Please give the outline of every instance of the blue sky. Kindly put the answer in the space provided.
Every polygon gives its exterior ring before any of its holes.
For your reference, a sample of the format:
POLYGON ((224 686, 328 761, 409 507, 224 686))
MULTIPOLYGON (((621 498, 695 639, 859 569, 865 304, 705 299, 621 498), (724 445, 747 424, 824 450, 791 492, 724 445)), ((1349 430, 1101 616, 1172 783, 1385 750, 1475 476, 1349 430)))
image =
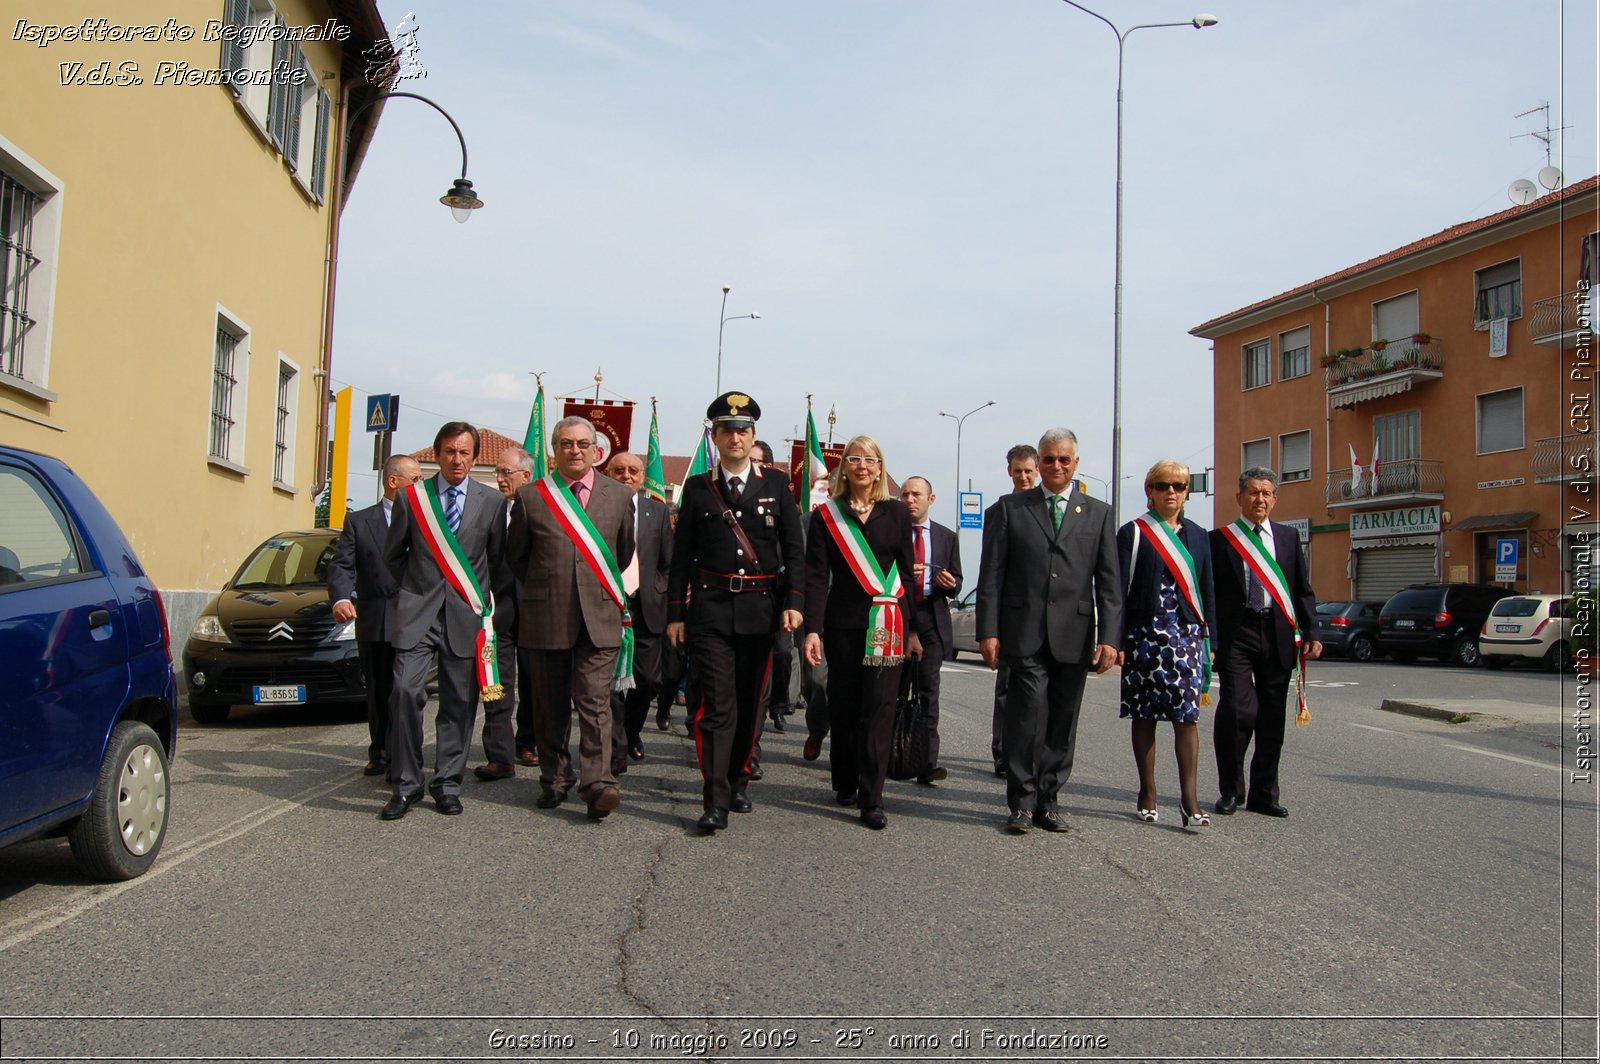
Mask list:
MULTIPOLYGON (((837 404, 839 438, 866 431, 882 442, 894 475, 929 475, 940 498, 935 517, 955 522, 956 415, 996 400, 964 423, 961 472, 987 500, 1005 489, 1003 451, 1060 423, 1079 433, 1084 475, 1110 478, 1116 40, 1105 25, 1057 0, 543 0, 461 3, 381 2, 389 26, 413 12, 423 76, 396 86, 432 97, 461 123, 483 209, 461 226, 436 201, 459 171, 459 149, 445 120, 417 101, 390 101, 342 221, 334 385, 403 396, 399 449, 425 447, 440 421, 458 416, 520 438, 540 370, 550 395, 586 391, 600 367, 606 396, 640 401, 634 444, 643 449, 650 397, 658 397, 665 449, 684 454, 715 391, 722 285, 732 285, 726 313, 762 315, 726 324, 722 386, 747 390, 763 405, 762 435, 777 445, 803 423, 805 392, 815 392, 819 420, 837 404)), ((1337 4, 1252 0, 1103 0, 1089 5, 1122 27, 1215 14, 1217 27, 1138 30, 1127 41, 1125 74, 1124 514, 1143 507, 1138 478, 1155 459, 1174 456, 1200 470, 1212 462, 1209 344, 1187 335, 1193 325, 1438 230, 1507 207, 1506 185, 1544 166, 1539 116, 1512 116, 1550 102, 1557 164, 1572 182, 1596 173, 1596 22, 1592 0, 1341 0, 1337 4)), ((370 474, 351 483, 357 504, 373 497, 370 474)), ((365 470, 371 444, 358 437, 351 467, 365 470)))

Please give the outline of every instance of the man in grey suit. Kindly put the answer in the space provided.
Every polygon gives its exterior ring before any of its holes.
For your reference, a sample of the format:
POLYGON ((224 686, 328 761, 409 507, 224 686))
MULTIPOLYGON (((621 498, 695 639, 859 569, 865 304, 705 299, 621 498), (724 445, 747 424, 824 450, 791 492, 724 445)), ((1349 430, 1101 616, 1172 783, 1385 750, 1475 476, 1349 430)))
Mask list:
POLYGON ((672 538, 667 505, 643 491, 646 468, 643 457, 629 451, 614 453, 606 466, 609 475, 633 493, 635 564, 624 572, 635 639, 633 690, 611 693, 613 717, 613 772, 625 773, 628 759, 643 760, 642 730, 661 681, 662 664, 661 637, 665 628, 667 609, 667 584, 671 560, 672 538))
MULTIPOLYGON (((461 814, 460 790, 480 693, 477 642, 483 618, 448 580, 430 541, 426 516, 413 511, 414 499, 431 510, 429 483, 419 482, 397 497, 385 546, 385 558, 397 585, 393 641, 396 655, 390 731, 392 797, 380 815, 385 821, 401 819, 422 796, 423 711, 426 703, 425 678, 436 656, 438 661, 438 699, 435 770, 428 788, 441 814, 461 814)), ((503 585, 507 501, 498 491, 469 477, 479 449, 479 432, 466 422, 448 422, 436 434, 434 450, 440 471, 432 481, 444 516, 439 525, 445 551, 455 541, 488 605, 492 588, 503 585)))
POLYGON ((602 820, 620 803, 620 791, 611 764, 613 722, 610 695, 623 634, 622 611, 573 541, 569 525, 549 501, 580 507, 598 535, 598 544, 624 572, 634 555, 632 492, 616 481, 594 472, 596 429, 586 418, 568 417, 557 422, 551 436, 557 471, 550 478, 519 489, 508 535, 508 554, 520 586, 519 643, 524 648, 534 691, 534 720, 541 775, 540 809, 560 806, 571 787, 569 744, 573 706, 578 712, 580 729, 578 794, 587 802, 589 819, 602 820))
POLYGON ((390 457, 383 467, 382 501, 349 515, 335 544, 328 571, 328 587, 334 621, 343 624, 354 620, 358 655, 366 692, 369 733, 368 760, 362 772, 369 777, 388 773, 390 759, 388 751, 389 705, 393 685, 394 655, 390 629, 397 586, 384 560, 384 548, 396 493, 422 476, 417 462, 407 454, 390 457))
POLYGON ((1052 832, 1069 830, 1058 803, 1058 790, 1070 777, 1079 709, 1088 668, 1102 673, 1118 662, 1118 650, 1109 642, 1120 629, 1122 600, 1112 512, 1105 503, 1073 493, 1073 478, 1078 462, 1076 435, 1065 428, 1047 430, 1039 444, 1040 487, 1002 497, 986 514, 977 602, 977 632, 982 658, 993 669, 1003 660, 1010 668, 1003 741, 1007 773, 1008 830, 1021 835, 1036 825, 1052 832))

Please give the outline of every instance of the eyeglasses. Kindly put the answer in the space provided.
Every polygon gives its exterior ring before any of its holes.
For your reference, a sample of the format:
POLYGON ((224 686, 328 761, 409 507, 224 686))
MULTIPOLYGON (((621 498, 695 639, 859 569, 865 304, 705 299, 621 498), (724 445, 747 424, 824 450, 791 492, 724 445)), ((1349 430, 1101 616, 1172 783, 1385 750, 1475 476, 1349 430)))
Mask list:
POLYGON ((509 479, 524 471, 519 468, 496 467, 495 474, 499 477, 509 479))
POLYGON ((859 466, 877 466, 879 463, 879 459, 875 457, 858 455, 847 455, 844 459, 848 464, 859 466))
POLYGON ((1069 465, 1077 461, 1077 456, 1072 456, 1041 455, 1039 461, 1041 465, 1069 465))
POLYGON ((1163 492, 1170 491, 1182 493, 1188 490, 1189 485, 1185 483, 1154 481, 1147 484, 1147 489, 1154 492, 1163 492))
POLYGON ((593 440, 588 439, 578 440, 563 439, 556 442, 556 447, 561 450, 586 450, 593 446, 593 440))

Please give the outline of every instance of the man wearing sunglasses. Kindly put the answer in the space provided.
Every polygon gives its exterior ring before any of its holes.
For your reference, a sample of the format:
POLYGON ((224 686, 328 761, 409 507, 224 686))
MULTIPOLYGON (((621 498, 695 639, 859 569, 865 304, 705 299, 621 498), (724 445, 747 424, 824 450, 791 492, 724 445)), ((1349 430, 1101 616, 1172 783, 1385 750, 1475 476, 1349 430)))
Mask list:
POLYGON ((1070 830, 1057 796, 1071 773, 1078 713, 1088 669, 1103 673, 1118 662, 1118 650, 1109 642, 1120 631, 1122 598, 1111 507, 1072 490, 1078 460, 1077 439, 1069 429, 1047 430, 1038 444, 1039 487, 1003 497, 990 509, 985 522, 977 601, 977 632, 982 659, 993 669, 1004 661, 1010 669, 1003 733, 1007 781, 1008 831, 1021 835, 1036 826, 1055 833, 1070 830))

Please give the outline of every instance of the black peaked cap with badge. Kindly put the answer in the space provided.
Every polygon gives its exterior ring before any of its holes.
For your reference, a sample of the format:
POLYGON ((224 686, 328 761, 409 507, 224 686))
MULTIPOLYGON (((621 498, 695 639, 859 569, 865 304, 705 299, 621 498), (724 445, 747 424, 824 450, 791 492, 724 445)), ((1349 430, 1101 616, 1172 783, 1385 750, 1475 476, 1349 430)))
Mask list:
POLYGON ((755 400, 746 394, 731 390, 718 397, 708 406, 706 416, 713 424, 735 429, 753 428, 760 415, 760 406, 755 400))

